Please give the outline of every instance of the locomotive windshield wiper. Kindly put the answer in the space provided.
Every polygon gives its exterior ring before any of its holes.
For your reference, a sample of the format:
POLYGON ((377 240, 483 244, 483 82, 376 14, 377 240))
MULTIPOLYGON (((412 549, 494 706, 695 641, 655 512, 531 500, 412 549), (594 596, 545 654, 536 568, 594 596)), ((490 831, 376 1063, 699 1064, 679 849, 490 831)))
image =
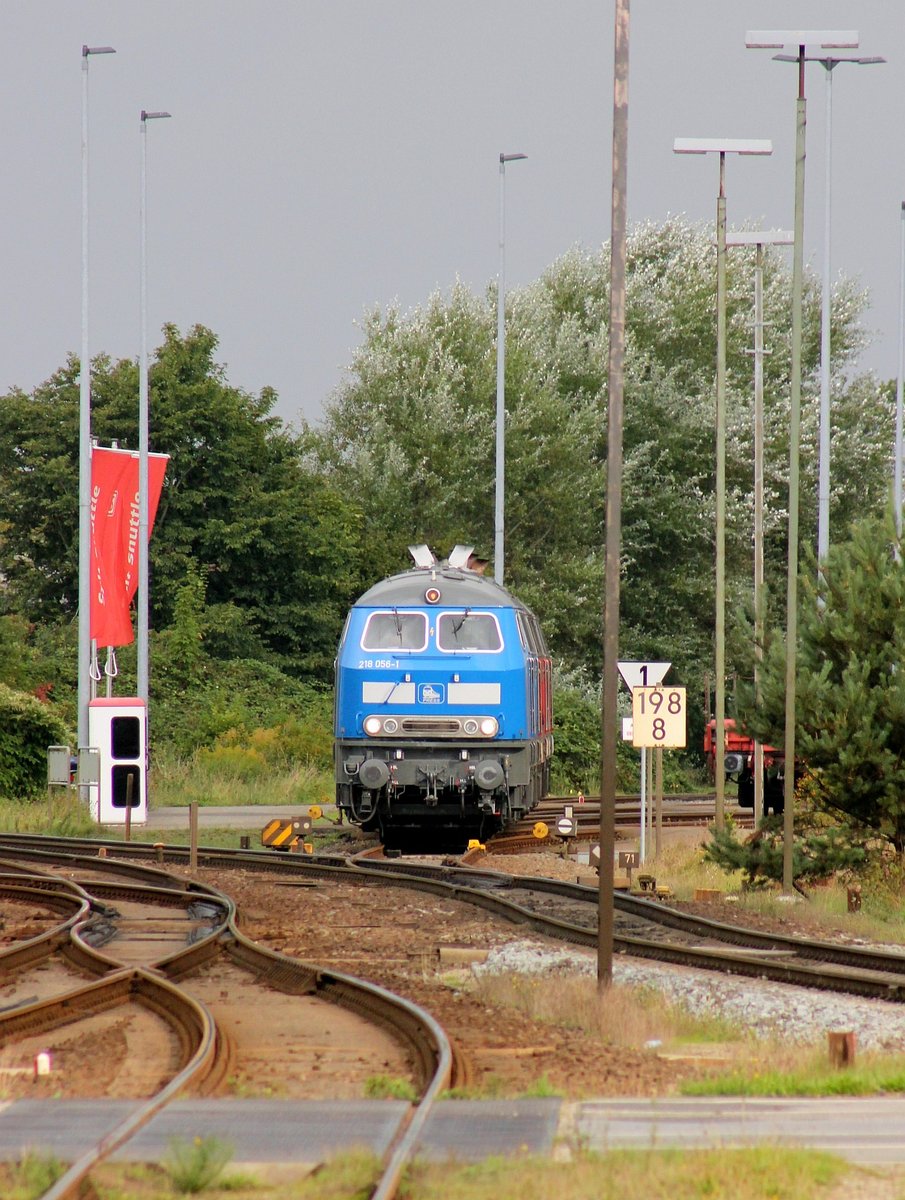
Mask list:
POLYGON ((402 625, 397 608, 393 607, 392 611, 398 639, 401 645, 403 640, 402 625))
POLYGON ((458 641, 458 634, 470 614, 470 608, 466 607, 461 619, 453 626, 452 634, 458 641))

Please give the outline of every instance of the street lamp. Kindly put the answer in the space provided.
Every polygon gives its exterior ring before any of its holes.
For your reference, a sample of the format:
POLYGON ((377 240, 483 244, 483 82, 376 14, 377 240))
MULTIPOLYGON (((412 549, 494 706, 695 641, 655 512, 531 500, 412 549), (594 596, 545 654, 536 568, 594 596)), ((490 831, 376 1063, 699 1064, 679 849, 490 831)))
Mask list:
MULTIPOLYGON (((824 564, 829 548, 830 454, 830 389, 831 339, 830 299, 831 283, 831 199, 832 177, 832 80, 834 68, 843 63, 866 65, 886 63, 883 57, 811 55, 805 54, 805 61, 816 61, 824 68, 826 77, 825 102, 825 174, 824 249, 821 306, 821 353, 819 431, 818 504, 817 550, 818 564, 824 564)), ((779 54, 774 56, 775 61, 798 62, 798 56, 779 54)))
MULTIPOLYGON (((755 246, 754 365, 754 584, 753 593, 755 617, 755 652, 754 681, 756 702, 760 699, 760 665, 763 655, 764 615, 762 610, 764 575, 764 422, 763 399, 763 357, 765 352, 763 342, 764 321, 763 308, 763 250, 765 245, 788 245, 793 243, 792 231, 753 231, 736 233, 727 238, 727 246, 755 246)), ((755 740, 753 769, 754 797, 753 817, 756 827, 764 814, 763 793, 763 744, 755 740)))
POLYGON ((804 84, 806 47, 810 44, 823 49, 856 48, 858 43, 857 31, 809 30, 766 30, 746 32, 746 48, 782 49, 787 45, 796 45, 798 52, 798 92, 796 110, 796 129, 791 334, 789 513, 788 538, 784 755, 783 892, 791 896, 793 888, 792 854, 794 830, 796 669, 797 663, 797 585, 798 563, 800 414, 804 211, 806 105, 804 84))
POLYGON ((500 154, 499 219, 499 247, 500 253, 497 300, 497 342, 495 510, 494 578, 498 584, 502 584, 504 569, 504 494, 505 472, 505 166, 507 162, 522 160, 528 158, 524 153, 500 154))
POLYGON ((725 525, 726 491, 725 463, 726 453, 725 389, 726 363, 726 235, 725 158, 728 153, 743 155, 772 155, 772 142, 760 139, 715 139, 677 138, 674 142, 674 153, 700 154, 715 153, 719 155, 719 185, 717 205, 717 347, 715 424, 716 428, 716 533, 715 642, 715 737, 714 745, 715 819, 717 830, 724 827, 725 759, 725 525))
POLYGON ((90 676, 92 654, 90 630, 91 546, 90 502, 91 484, 90 356, 88 330, 88 250, 89 245, 88 128, 88 65, 90 56, 115 53, 114 47, 106 46, 90 47, 84 44, 81 49, 82 64, 81 107, 81 333, 79 435, 78 648, 77 742, 79 751, 88 744, 88 713, 91 687, 90 676))
POLYGON ((140 316, 141 334, 139 420, 139 586, 137 623, 137 693, 148 705, 149 699, 148 635, 149 631, 149 490, 148 467, 149 441, 149 395, 148 370, 147 319, 147 121, 168 118, 172 115, 164 111, 149 112, 142 109, 140 116, 141 148, 140 223, 140 316))
POLYGON ((894 484, 894 507, 897 536, 902 537, 902 481, 903 427, 903 375, 905 375, 905 200, 901 205, 900 236, 900 282, 898 360, 896 397, 894 484))

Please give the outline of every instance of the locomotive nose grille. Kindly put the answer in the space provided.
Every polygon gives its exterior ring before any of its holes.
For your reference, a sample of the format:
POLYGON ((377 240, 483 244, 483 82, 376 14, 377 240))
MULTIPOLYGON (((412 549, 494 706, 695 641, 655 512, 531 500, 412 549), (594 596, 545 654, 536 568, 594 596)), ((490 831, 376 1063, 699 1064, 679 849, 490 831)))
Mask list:
POLYGON ((406 718, 401 721, 402 732, 411 733, 430 733, 438 735, 447 734, 457 734, 460 730, 460 722, 456 719, 449 719, 418 717, 416 718, 406 718))

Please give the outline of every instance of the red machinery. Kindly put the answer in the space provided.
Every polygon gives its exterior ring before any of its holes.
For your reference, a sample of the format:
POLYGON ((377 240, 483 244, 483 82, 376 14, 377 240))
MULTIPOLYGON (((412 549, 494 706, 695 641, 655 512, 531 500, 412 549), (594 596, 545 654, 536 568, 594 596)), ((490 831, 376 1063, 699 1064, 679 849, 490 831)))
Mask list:
MULTIPOLYGON (((738 779, 738 802, 740 806, 754 808, 754 738, 736 731, 734 720, 726 718, 725 722, 724 769, 726 777, 738 779)), ((765 814, 772 810, 776 814, 782 813, 784 806, 784 752, 766 744, 763 748, 764 805, 765 814)), ((704 737, 704 751, 711 778, 715 778, 716 736, 716 720, 710 720, 705 728, 704 737)))

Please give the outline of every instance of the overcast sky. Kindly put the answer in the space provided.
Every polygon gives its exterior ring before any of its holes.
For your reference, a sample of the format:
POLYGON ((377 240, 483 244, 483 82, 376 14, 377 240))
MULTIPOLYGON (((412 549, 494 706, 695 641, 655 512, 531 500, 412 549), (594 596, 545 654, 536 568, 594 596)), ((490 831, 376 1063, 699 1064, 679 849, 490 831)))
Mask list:
MULTIPOLYGON (((509 288, 528 283, 573 245, 595 248, 609 237, 614 0, 149 0, 4 0, 0 8, 3 169, 2 261, 7 304, 0 330, 0 393, 16 385, 30 392, 81 345, 81 46, 112 44, 118 53, 90 59, 90 352, 136 358, 140 348, 139 281, 140 110, 170 110, 174 119, 149 125, 148 301, 150 346, 158 346, 163 322, 211 327, 230 383, 254 392, 269 384, 279 392, 279 416, 318 421, 325 398, 342 382, 367 309, 396 302, 405 311, 460 279, 481 293, 498 268, 499 152, 529 155, 506 169, 506 275, 509 288)), ((747 28, 858 29, 862 53, 886 56, 887 65, 838 67, 833 75, 833 266, 869 287, 874 343, 864 362, 886 379, 897 373, 901 203, 905 196, 905 79, 899 47, 905 37, 905 4, 886 0, 633 0, 631 19, 628 210, 631 223, 678 214, 714 220, 717 161, 672 154, 674 137, 772 138, 773 159, 730 159, 727 165, 728 218, 734 227, 792 227, 796 70, 744 45, 747 28)), ((815 63, 807 67, 808 125, 806 259, 820 272, 823 246, 825 71, 815 63)))

